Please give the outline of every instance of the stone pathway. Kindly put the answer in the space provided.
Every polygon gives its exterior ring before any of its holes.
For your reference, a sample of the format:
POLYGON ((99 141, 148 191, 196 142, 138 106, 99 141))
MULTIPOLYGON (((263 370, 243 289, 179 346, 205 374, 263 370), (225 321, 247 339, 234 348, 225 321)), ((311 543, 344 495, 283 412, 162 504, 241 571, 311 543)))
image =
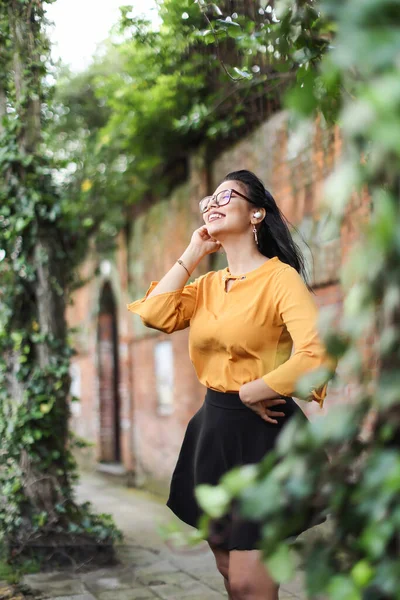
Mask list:
MULTIPOLYGON (((82 501, 90 500, 97 511, 111 513, 119 527, 123 530, 125 537, 124 543, 117 548, 120 565, 84 573, 78 570, 53 572, 25 576, 22 582, 41 592, 42 597, 54 600, 147 600, 154 599, 177 600, 212 600, 227 598, 221 575, 217 571, 213 556, 206 543, 180 552, 172 549, 163 541, 157 530, 158 525, 176 519, 160 499, 144 491, 123 487, 112 483, 97 473, 84 473, 77 489, 77 500, 82 501)), ((301 590, 301 573, 294 581, 281 587, 280 600, 306 600, 301 590)))

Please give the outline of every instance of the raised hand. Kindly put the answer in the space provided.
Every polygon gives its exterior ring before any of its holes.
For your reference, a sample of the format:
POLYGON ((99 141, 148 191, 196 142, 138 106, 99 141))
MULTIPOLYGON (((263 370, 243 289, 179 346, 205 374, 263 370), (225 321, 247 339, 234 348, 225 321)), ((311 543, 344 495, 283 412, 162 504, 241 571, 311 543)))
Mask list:
POLYGON ((200 251, 201 255, 205 256, 205 255, 213 253, 217 251, 221 248, 221 243, 211 236, 208 232, 207 226, 203 225, 197 229, 193 232, 191 240, 190 245, 200 251))

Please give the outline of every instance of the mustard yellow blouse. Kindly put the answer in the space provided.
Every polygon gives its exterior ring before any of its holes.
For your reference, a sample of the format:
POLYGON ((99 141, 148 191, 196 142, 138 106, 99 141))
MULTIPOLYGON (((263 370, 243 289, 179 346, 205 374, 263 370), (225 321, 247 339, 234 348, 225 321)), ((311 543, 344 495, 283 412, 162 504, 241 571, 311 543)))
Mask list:
MULTIPOLYGON (((337 361, 327 353, 319 338, 317 328, 318 308, 299 273, 277 257, 273 257, 257 268, 241 276, 230 275, 229 268, 209 272, 179 290, 147 298, 158 282, 153 280, 144 297, 127 305, 129 311, 139 314, 145 326, 169 333, 189 327, 189 354, 199 381, 206 386, 223 392, 238 391, 243 384, 262 377, 266 384, 282 396, 291 396, 295 394, 297 378, 321 366, 326 366, 333 372, 336 368, 337 361), (226 279, 235 279, 229 291, 225 291, 226 279), (293 343, 295 350, 291 356, 293 343)), ((315 400, 322 406, 326 395, 328 382, 319 388, 311 390, 307 400, 315 400)))

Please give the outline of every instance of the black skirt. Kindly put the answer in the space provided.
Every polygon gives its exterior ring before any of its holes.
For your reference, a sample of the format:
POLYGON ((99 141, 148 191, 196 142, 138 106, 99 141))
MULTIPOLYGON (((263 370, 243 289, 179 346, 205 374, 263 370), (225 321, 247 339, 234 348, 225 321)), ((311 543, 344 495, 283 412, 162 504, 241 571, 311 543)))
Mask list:
MULTIPOLYGON (((194 495, 194 488, 200 484, 217 485, 221 476, 234 467, 260 462, 267 453, 274 448, 278 435, 290 418, 299 413, 306 421, 306 417, 292 397, 284 397, 287 403, 275 406, 272 410, 285 413, 285 417, 277 417, 278 424, 268 423, 242 403, 238 393, 225 393, 207 388, 203 405, 189 421, 175 469, 172 477, 167 505, 182 521, 196 528, 202 512, 194 495)), ((221 519, 213 519, 209 542, 226 550, 250 550, 258 548, 261 537, 261 523, 245 519, 236 512, 232 512, 221 519)))

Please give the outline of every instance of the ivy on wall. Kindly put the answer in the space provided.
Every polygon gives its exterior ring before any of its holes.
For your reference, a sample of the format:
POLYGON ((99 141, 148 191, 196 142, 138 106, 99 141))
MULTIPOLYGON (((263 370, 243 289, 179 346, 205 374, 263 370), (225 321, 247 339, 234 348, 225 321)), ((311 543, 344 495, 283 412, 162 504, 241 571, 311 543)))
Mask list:
POLYGON ((75 281, 76 267, 85 255, 91 227, 78 228, 76 219, 68 208, 67 199, 53 179, 59 165, 46 145, 48 134, 47 124, 52 111, 52 90, 48 82, 48 41, 43 32, 46 2, 26 0, 2 1, 0 5, 0 26, 2 46, 0 78, 0 400, 0 545, 7 557, 16 559, 38 543, 54 545, 59 538, 61 547, 79 539, 87 543, 112 545, 121 535, 108 515, 96 515, 89 504, 77 505, 72 488, 78 474, 71 450, 78 441, 68 433, 69 364, 72 352, 65 320, 65 308, 69 292, 75 281))

